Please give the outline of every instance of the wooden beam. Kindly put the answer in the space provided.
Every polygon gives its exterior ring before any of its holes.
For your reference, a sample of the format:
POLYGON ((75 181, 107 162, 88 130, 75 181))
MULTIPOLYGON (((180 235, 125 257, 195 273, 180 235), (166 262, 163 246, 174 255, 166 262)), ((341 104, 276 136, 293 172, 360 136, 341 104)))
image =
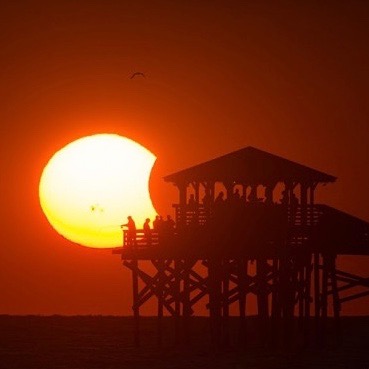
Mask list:
POLYGON ((138 292, 139 288, 138 281, 138 261, 139 260, 136 259, 132 260, 132 282, 133 298, 133 302, 134 324, 134 343, 136 347, 140 347, 140 317, 138 299, 138 292))

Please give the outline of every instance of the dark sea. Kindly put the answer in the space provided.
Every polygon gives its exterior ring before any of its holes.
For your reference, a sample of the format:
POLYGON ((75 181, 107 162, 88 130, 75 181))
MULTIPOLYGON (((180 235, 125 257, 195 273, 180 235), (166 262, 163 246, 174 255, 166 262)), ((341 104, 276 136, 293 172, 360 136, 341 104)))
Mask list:
POLYGON ((187 345, 174 345, 172 319, 164 318, 163 334, 164 338, 162 345, 158 347, 156 319, 151 317, 141 318, 141 348, 136 348, 133 344, 133 319, 129 317, 87 316, 66 317, 62 316, 0 316, 0 369, 147 369, 184 368, 235 369, 250 368, 271 369, 294 368, 325 369, 331 368, 362 369, 369 369, 369 317, 346 317, 342 319, 342 334, 340 338, 330 334, 326 347, 316 347, 313 343, 307 348, 293 342, 291 347, 281 347, 273 348, 262 345, 252 338, 257 336, 257 325, 251 321, 248 327, 248 344, 237 342, 237 319, 231 320, 231 330, 230 345, 222 347, 214 347, 210 342, 209 320, 205 318, 193 318, 191 325, 191 342, 187 345))

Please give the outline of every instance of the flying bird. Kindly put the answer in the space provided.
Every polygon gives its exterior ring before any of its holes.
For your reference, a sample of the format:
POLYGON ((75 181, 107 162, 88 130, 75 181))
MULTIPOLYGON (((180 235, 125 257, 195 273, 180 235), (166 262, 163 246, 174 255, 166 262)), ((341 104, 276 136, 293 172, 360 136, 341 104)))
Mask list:
POLYGON ((145 74, 141 72, 135 72, 131 75, 130 79, 132 79, 138 76, 143 76, 141 77, 146 78, 145 74))

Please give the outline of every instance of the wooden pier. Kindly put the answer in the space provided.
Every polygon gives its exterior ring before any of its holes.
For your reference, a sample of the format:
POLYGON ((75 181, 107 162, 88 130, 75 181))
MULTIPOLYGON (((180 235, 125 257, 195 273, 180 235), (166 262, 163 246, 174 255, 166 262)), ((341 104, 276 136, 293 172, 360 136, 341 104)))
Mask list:
POLYGON ((174 335, 176 343, 191 343, 191 320, 197 304, 204 300, 210 318, 211 338, 215 346, 229 345, 229 327, 230 307, 236 306, 239 319, 239 342, 245 345, 249 299, 250 295, 256 296, 260 344, 274 346, 294 343, 324 345, 328 308, 331 304, 338 334, 341 303, 369 295, 369 279, 336 269, 336 255, 369 255, 369 224, 359 219, 328 206, 315 203, 315 192, 319 186, 335 182, 335 177, 251 147, 240 150, 167 176, 164 180, 175 185, 179 192, 179 203, 174 205, 176 226, 174 230, 161 230, 153 232, 149 245, 142 230, 137 231, 135 244, 130 244, 126 234, 123 247, 113 251, 121 256, 124 266, 132 270, 133 310, 135 322, 135 344, 140 345, 140 307, 154 298, 157 304, 158 331, 157 340, 160 345, 163 339, 162 322, 164 314, 174 318, 174 335), (352 289, 361 286, 361 292, 349 294, 352 289), (153 268, 145 268, 148 260, 153 268), (311 330, 311 320, 316 322, 311 330))

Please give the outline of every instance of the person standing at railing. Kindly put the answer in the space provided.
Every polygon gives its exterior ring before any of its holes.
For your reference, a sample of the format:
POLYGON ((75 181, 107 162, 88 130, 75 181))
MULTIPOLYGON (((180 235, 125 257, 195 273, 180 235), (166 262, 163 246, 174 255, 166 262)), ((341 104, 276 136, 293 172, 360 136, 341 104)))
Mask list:
POLYGON ((222 191, 220 192, 219 193, 215 199, 214 204, 215 207, 222 207, 220 206, 224 205, 224 192, 222 191))
POLYGON ((162 216, 157 215, 155 218, 155 220, 153 222, 153 230, 157 233, 159 233, 163 225, 163 223, 164 221, 162 216))
POLYGON ((128 227, 127 238, 127 245, 130 246, 136 246, 136 226, 132 216, 129 216, 127 217, 128 221, 126 224, 121 225, 121 228, 126 227, 128 227))
POLYGON ((285 188, 282 192, 282 196, 280 200, 280 203, 283 205, 288 205, 289 201, 289 199, 288 190, 286 189, 285 188))
POLYGON ((174 234, 175 226, 175 222, 170 215, 167 215, 167 218, 165 222, 165 230, 169 235, 173 235, 174 234))
POLYGON ((239 204, 241 196, 240 195, 238 187, 237 190, 236 188, 232 195, 232 202, 237 205, 238 204, 239 204))
POLYGON ((150 223, 150 219, 148 218, 147 217, 143 226, 144 236, 148 247, 152 245, 152 239, 150 223))
POLYGON ((189 210, 191 211, 195 211, 197 207, 197 203, 195 198, 193 194, 191 194, 187 205, 189 210))
POLYGON ((209 219, 210 217, 212 205, 212 199, 209 193, 207 192, 206 192, 202 200, 202 202, 205 212, 206 219, 209 219))
POLYGON ((292 192, 291 197, 291 206, 295 208, 297 208, 299 204, 299 201, 297 197, 294 192, 292 192))

